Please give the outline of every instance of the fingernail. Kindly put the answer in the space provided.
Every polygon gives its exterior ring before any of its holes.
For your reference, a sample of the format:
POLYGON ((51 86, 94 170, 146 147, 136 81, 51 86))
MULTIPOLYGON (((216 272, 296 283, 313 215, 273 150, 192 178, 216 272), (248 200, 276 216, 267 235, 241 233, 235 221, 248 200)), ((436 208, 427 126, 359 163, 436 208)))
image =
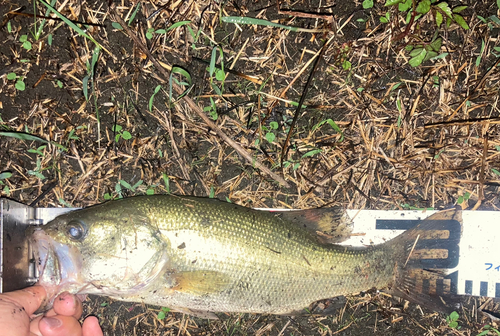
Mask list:
POLYGON ((59 327, 63 324, 62 323, 59 319, 50 317, 45 317, 40 321, 44 321, 46 324, 50 329, 54 329, 59 327))

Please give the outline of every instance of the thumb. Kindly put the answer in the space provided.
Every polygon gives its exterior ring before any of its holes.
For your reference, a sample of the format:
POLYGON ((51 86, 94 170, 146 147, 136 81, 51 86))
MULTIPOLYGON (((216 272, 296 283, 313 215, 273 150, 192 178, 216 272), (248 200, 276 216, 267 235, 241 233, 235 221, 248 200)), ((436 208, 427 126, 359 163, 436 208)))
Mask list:
POLYGON ((20 335, 28 335, 30 328, 30 317, 40 306, 46 297, 45 290, 40 285, 12 292, 0 294, 0 334, 13 336, 20 335))
POLYGON ((45 290, 42 286, 37 285, 23 289, 6 293, 0 294, 1 301, 5 303, 9 302, 11 304, 24 308, 24 309, 28 316, 31 316, 41 305, 46 298, 46 294, 45 290))

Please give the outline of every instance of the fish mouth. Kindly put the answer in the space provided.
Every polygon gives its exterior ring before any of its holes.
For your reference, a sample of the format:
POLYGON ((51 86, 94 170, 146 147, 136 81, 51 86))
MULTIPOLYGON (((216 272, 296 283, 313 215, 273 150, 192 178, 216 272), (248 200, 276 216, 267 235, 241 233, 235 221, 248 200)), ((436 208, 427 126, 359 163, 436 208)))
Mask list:
POLYGON ((44 232, 43 229, 35 228, 30 237, 30 241, 34 256, 36 266, 38 273, 38 280, 37 284, 43 286, 47 293, 48 305, 51 305, 55 297, 66 290, 76 294, 82 288, 83 282, 79 275, 82 267, 82 258, 79 252, 73 247, 57 242, 44 232))

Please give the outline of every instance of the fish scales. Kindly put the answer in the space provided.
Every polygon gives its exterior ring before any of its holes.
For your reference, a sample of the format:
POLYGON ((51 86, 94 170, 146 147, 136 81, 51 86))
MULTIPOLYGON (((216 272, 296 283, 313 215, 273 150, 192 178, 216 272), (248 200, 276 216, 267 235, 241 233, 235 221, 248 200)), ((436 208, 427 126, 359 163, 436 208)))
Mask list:
MULTIPOLYGON (((147 201, 148 215, 174 247, 183 246, 172 253, 175 257, 172 261, 173 268, 180 272, 187 272, 208 270, 226 274, 231 278, 227 288, 204 296, 205 301, 192 308, 200 310, 284 313, 303 308, 312 302, 320 299, 386 285, 392 278, 394 263, 386 257, 387 251, 382 248, 363 250, 334 246, 321 245, 306 231, 269 213, 247 209, 227 203, 201 199, 165 198, 158 198, 156 202, 147 201), (371 263, 377 272, 368 270, 371 263)), ((174 306, 188 306, 193 300, 192 294, 179 291, 166 296, 174 306)))
MULTIPOLYGON (((41 229, 34 230, 32 239, 37 251, 40 267, 40 282, 52 297, 65 290, 72 292, 105 295, 124 301, 141 302, 168 307, 173 310, 206 317, 215 317, 210 312, 237 312, 287 314, 301 310, 317 300, 364 291, 372 288, 402 287, 402 295, 414 298, 409 290, 415 286, 408 280, 406 267, 411 255, 410 247, 419 237, 414 229, 385 244, 363 248, 320 243, 317 237, 301 225, 271 212, 259 211, 211 199, 158 195, 135 197, 109 202, 60 216, 41 229)), ((414 301, 427 303, 431 298, 420 295, 414 301)))

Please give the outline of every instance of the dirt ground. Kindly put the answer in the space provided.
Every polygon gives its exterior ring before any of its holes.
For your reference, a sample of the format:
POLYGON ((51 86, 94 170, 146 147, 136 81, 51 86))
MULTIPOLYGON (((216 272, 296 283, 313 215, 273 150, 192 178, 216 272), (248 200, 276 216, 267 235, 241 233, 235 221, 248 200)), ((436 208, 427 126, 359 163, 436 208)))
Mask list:
MULTIPOLYGON (((0 194, 33 206, 82 207, 131 195, 167 193, 214 197, 250 207, 314 208, 338 205, 351 209, 375 209, 446 208, 457 205, 465 209, 499 210, 500 160, 500 119, 498 107, 500 41, 497 3, 493 0, 429 2, 433 9, 421 17, 412 17, 379 1, 370 9, 369 2, 320 0, 284 1, 263 1, 168 0, 131 2, 52 1, 59 14, 73 22, 42 18, 42 14, 59 18, 40 2, 0 0, 0 194), (452 9, 468 6, 459 12, 470 29, 465 29, 458 18, 436 27, 437 5, 452 9), (223 17, 256 18, 303 30, 295 31, 277 26, 227 22, 223 17), (414 67, 415 50, 424 45, 437 56, 414 67), (38 137, 20 139, 20 133, 38 137), (438 38, 443 42, 431 50, 438 38)), ((98 316, 106 335, 475 335, 496 324, 478 311, 479 306, 496 312, 499 303, 491 299, 464 296, 457 326, 450 325, 445 316, 376 292, 328 300, 310 307, 310 314, 292 317, 243 314, 219 314, 220 320, 209 321, 169 312, 159 319, 161 308, 92 297, 85 303, 85 313, 98 316)))

